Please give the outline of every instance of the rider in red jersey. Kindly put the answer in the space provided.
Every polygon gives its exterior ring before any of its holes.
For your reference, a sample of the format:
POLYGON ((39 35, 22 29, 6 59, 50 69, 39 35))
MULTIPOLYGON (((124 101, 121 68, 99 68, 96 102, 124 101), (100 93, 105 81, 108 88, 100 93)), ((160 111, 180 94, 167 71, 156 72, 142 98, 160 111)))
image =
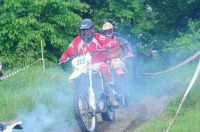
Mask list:
POLYGON ((118 55, 125 54, 132 56, 133 56, 132 51, 132 47, 131 47, 129 42, 118 33, 114 32, 114 28, 112 24, 109 22, 105 22, 107 23, 104 23, 102 28, 103 34, 104 35, 109 38, 113 40, 114 40, 118 41, 119 46, 115 48, 111 49, 110 50, 110 54, 111 56, 109 57, 113 58, 118 55), (121 53, 124 51, 126 53, 121 53))
MULTIPOLYGON (((114 47, 118 45, 118 42, 116 41, 112 41, 104 36, 98 33, 95 33, 95 27, 93 21, 89 19, 85 19, 81 21, 78 26, 79 31, 79 35, 74 39, 70 45, 64 52, 59 60, 60 63, 65 61, 66 58, 72 56, 76 54, 83 55, 81 54, 86 54, 87 52, 91 53, 99 49, 108 49, 114 47)), ((98 52, 92 55, 92 67, 95 69, 99 70, 102 74, 104 78, 108 85, 106 89, 109 103, 113 106, 118 106, 118 104, 116 100, 114 99, 113 88, 113 79, 108 66, 106 63, 107 59, 107 53, 105 52, 98 52)))

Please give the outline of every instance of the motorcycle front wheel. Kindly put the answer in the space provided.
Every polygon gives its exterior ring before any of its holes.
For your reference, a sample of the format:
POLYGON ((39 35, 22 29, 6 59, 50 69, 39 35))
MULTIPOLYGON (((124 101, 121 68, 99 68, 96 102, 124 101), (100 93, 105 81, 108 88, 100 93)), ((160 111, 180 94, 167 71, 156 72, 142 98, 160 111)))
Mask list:
POLYGON ((75 118, 81 131, 88 132, 94 132, 96 130, 97 124, 97 119, 94 109, 93 109, 90 107, 89 106, 87 93, 80 89, 76 89, 74 95, 74 101, 73 108, 75 116, 75 118))

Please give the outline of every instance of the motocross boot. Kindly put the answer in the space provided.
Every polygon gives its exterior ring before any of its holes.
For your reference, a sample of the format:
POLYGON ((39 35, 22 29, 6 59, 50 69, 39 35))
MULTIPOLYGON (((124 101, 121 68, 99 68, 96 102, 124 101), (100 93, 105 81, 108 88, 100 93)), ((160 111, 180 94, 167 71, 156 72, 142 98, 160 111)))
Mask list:
POLYGON ((119 105, 117 101, 115 99, 114 95, 114 91, 113 86, 109 85, 106 89, 107 94, 108 98, 108 102, 109 102, 111 106, 116 107, 120 106, 119 105))

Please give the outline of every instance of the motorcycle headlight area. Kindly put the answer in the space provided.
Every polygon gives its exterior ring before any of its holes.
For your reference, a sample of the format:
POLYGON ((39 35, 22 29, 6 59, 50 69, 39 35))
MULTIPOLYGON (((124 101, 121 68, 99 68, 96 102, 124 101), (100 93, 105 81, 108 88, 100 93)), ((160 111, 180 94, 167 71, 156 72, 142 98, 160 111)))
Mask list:
POLYGON ((124 65, 121 59, 119 58, 114 58, 116 59, 112 59, 111 62, 111 67, 115 69, 117 68, 121 68, 125 66, 124 65))

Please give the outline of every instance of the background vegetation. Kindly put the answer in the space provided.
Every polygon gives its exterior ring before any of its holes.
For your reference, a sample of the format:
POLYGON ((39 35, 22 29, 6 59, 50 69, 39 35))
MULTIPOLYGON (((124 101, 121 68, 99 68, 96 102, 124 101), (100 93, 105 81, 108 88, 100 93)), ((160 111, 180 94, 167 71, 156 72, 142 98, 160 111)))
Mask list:
POLYGON ((129 35, 133 38, 131 40, 133 48, 135 45, 138 49, 138 54, 143 58, 149 57, 152 49, 156 49, 161 53, 167 53, 171 51, 177 51, 181 50, 183 52, 177 53, 181 56, 185 51, 185 47, 189 47, 189 51, 187 48, 187 54, 193 54, 199 47, 199 22, 200 14, 198 8, 200 4, 199 0, 176 0, 170 1, 162 0, 158 1, 152 0, 78 0, 44 0, 40 1, 22 0, 14 1, 16 0, 0 0, 0 7, 0 61, 3 61, 5 67, 15 67, 16 64, 21 65, 32 62, 41 58, 40 40, 43 40, 44 46, 45 59, 49 61, 57 62, 58 59, 77 34, 77 24, 82 20, 80 19, 89 18, 95 22, 97 32, 101 32, 102 25, 106 20, 114 24, 116 32, 121 32, 125 36, 129 35), (191 37, 195 37, 195 40, 190 40, 191 37), (179 37, 183 37, 180 39, 174 40, 179 37), (188 36, 184 34, 188 32, 188 36), (140 46, 136 45, 140 43, 140 46))
MULTIPOLYGON (((42 65, 39 63, 31 67, 23 71, 22 71, 14 76, 4 80, 0 82, 0 108, 1 106, 0 115, 0 122, 13 120, 16 119, 23 121, 23 131, 25 132, 29 131, 34 132, 55 131, 63 129, 67 131, 71 131, 70 128, 72 128, 75 123, 72 110, 72 99, 73 91, 68 82, 68 75, 60 68, 56 65, 47 66, 46 70, 42 70, 42 65)), ((5 74, 13 72, 13 71, 9 70, 4 72, 5 74)))

